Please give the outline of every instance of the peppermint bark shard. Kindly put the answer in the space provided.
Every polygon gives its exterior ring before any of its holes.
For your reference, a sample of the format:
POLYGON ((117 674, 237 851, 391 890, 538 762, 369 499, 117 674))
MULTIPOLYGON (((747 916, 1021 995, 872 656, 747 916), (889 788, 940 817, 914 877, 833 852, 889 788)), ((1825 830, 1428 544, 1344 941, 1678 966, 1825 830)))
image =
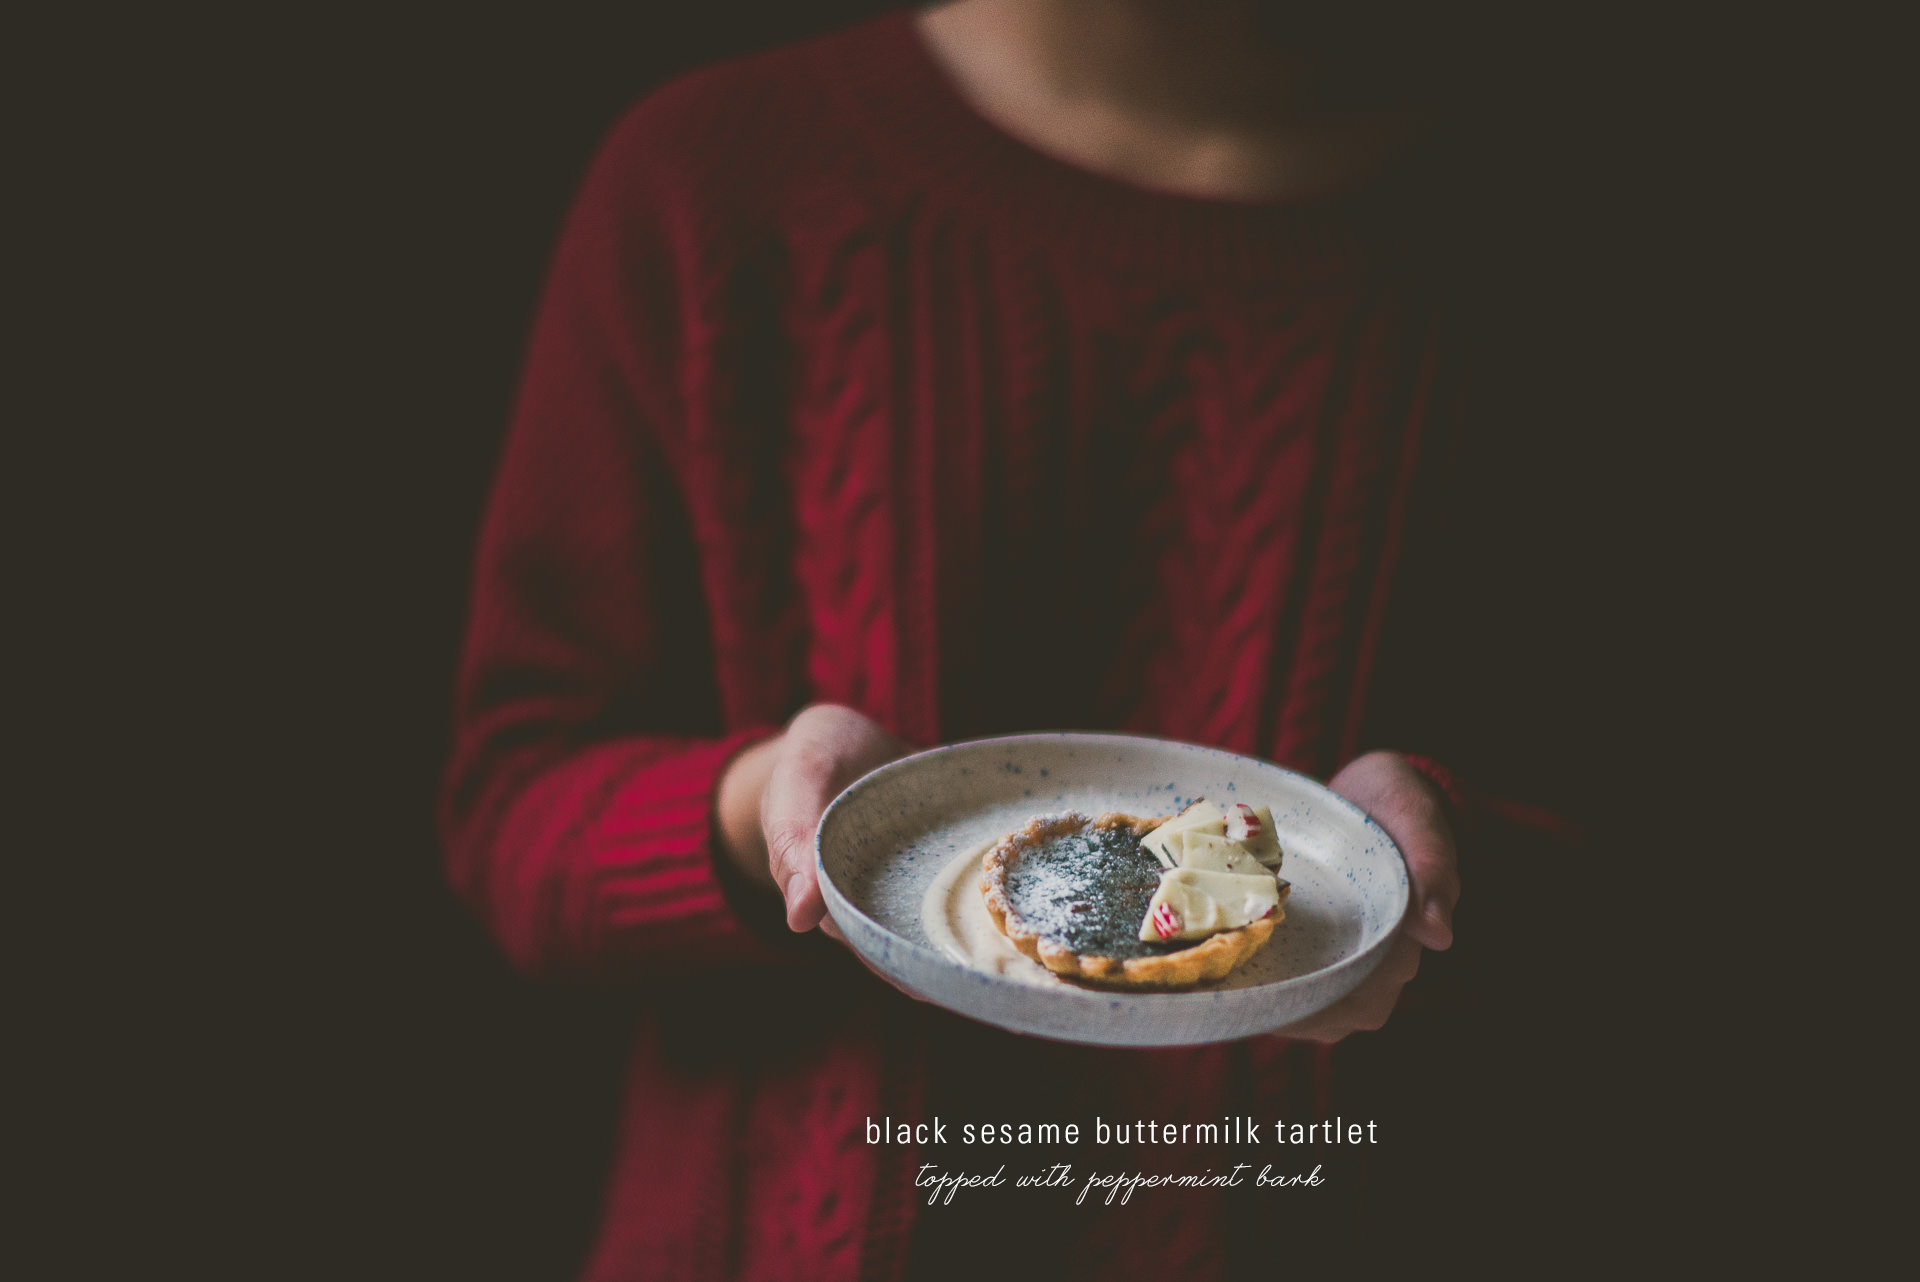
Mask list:
POLYGON ((1226 826, 1221 807, 1200 798, 1174 817, 1151 832, 1142 843, 1143 847, 1155 855, 1164 868, 1171 869, 1180 865, 1180 848, 1177 843, 1181 834, 1189 831, 1225 836, 1226 826))
POLYGON ((1179 835, 1180 854, 1178 867, 1245 875, 1271 876, 1270 872, 1245 841, 1230 837, 1190 830, 1179 835))
POLYGON ((1236 802, 1223 808, 1198 802, 1155 831, 1144 842, 1167 866, 1139 930, 1142 941, 1197 939, 1247 925, 1277 912, 1289 888, 1274 875, 1282 857, 1270 809, 1236 802))
POLYGON ((1269 873, 1252 876, 1190 868, 1178 868, 1164 872, 1141 928, 1141 939, 1148 942, 1169 939, 1192 940, 1251 924, 1278 912, 1287 890, 1269 873))
POLYGON ((1241 803, 1230 807, 1223 821, 1223 831, 1228 838, 1238 840, 1268 870, 1278 870, 1283 857, 1270 807, 1265 806, 1253 807, 1241 803))

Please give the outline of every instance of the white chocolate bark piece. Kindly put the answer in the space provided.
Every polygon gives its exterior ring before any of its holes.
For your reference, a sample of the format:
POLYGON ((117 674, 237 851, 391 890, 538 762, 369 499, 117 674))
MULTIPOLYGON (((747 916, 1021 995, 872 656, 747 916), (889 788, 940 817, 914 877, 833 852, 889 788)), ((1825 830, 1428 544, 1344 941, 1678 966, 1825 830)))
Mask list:
POLYGON ((1152 831, 1142 842, 1142 846, 1155 855, 1164 868, 1171 869, 1179 865, 1179 847, 1173 843, 1182 832, 1195 831, 1224 836, 1225 824, 1221 807, 1202 798, 1197 800, 1179 814, 1152 831))
POLYGON ((1219 835, 1190 830, 1179 834, 1180 851, 1179 867, 1245 875, 1271 875, 1245 841, 1219 835))
POLYGON ((1139 937, 1144 941, 1199 939, 1218 932, 1245 926, 1276 911, 1282 900, 1278 881, 1270 872, 1252 876, 1189 868, 1178 868, 1162 873, 1160 885, 1150 903, 1139 937))
POLYGON ((1260 863, 1270 870, 1276 870, 1281 866, 1283 855, 1270 807, 1266 806, 1253 807, 1253 813, 1260 829, 1245 840, 1246 847, 1260 863))

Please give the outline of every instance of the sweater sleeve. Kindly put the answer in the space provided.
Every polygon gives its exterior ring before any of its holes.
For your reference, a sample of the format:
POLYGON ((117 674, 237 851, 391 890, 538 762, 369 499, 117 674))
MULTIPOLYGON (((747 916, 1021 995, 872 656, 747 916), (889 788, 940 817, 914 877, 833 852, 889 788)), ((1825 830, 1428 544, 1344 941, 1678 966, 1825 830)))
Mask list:
POLYGON ((710 835, 716 782, 734 753, 775 727, 725 723, 709 634, 700 560, 678 440, 684 432, 683 356, 700 325, 698 216, 685 210, 672 165, 659 161, 644 107, 617 130, 592 168, 564 231, 532 335, 524 377, 481 532, 457 691, 454 749, 442 790, 440 820, 452 882, 520 969, 621 975, 786 955, 746 926, 734 902, 757 893, 717 874, 710 835))

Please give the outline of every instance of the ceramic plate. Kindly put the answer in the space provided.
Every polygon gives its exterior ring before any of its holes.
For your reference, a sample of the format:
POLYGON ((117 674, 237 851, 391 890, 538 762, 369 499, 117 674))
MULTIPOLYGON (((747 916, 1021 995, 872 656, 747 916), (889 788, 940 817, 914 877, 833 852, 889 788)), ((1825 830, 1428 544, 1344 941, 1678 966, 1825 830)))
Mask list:
POLYGON ((1257 759, 1200 746, 1129 735, 1060 733, 977 740, 909 756, 866 775, 843 792, 826 811, 816 835, 816 861, 827 907, 852 946, 881 972, 952 1011, 1014 1031, 1087 1044, 1166 1046, 1223 1041, 1272 1031, 1328 1006, 1350 992, 1382 959, 1409 900, 1409 886, 1402 856, 1386 833, 1357 807, 1307 777, 1257 759), (1265 947, 1223 982, 1180 993, 1097 990, 1039 974, 1026 981, 963 964, 943 950, 922 920, 922 903, 936 877, 958 859, 1042 813, 1067 811, 1171 815, 1199 797, 1271 806, 1285 855, 1280 875, 1292 884, 1284 918, 1265 947))

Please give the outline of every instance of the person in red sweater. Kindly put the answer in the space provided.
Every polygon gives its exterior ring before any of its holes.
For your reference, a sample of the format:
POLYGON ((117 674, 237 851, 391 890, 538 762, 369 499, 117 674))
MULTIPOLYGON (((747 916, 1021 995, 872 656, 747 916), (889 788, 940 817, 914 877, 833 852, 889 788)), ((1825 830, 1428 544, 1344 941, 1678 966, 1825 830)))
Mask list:
POLYGON ((1191 1194, 1122 1210, 1003 1198, 929 1209, 912 1184, 925 1150, 867 1144, 868 1119, 1266 1116, 1310 1113, 1325 1084, 1321 1045, 1384 1023, 1425 950, 1450 946, 1462 796, 1435 762, 1385 749, 1444 751, 1444 735, 1389 696, 1443 476, 1459 385, 1441 307, 1409 260, 1400 214, 1417 182, 1420 116, 1354 87, 1314 40, 1275 41, 1261 4, 964 0, 693 74, 652 95, 621 121, 592 166, 555 258, 479 549, 442 818, 453 881, 521 968, 632 982, 643 994, 614 1171, 588 1278, 879 1278, 967 1271, 1016 1240, 1028 1265, 1056 1276, 1222 1276, 1247 1240, 1230 1198, 1191 1194), (834 946, 810 860, 813 828, 829 799, 861 773, 911 749, 998 731, 1118 728, 1219 745, 1323 776, 1386 826, 1408 858, 1415 895, 1393 955, 1358 993, 1282 1038, 1148 1053, 1054 1045, 973 1025, 891 990, 834 946))

